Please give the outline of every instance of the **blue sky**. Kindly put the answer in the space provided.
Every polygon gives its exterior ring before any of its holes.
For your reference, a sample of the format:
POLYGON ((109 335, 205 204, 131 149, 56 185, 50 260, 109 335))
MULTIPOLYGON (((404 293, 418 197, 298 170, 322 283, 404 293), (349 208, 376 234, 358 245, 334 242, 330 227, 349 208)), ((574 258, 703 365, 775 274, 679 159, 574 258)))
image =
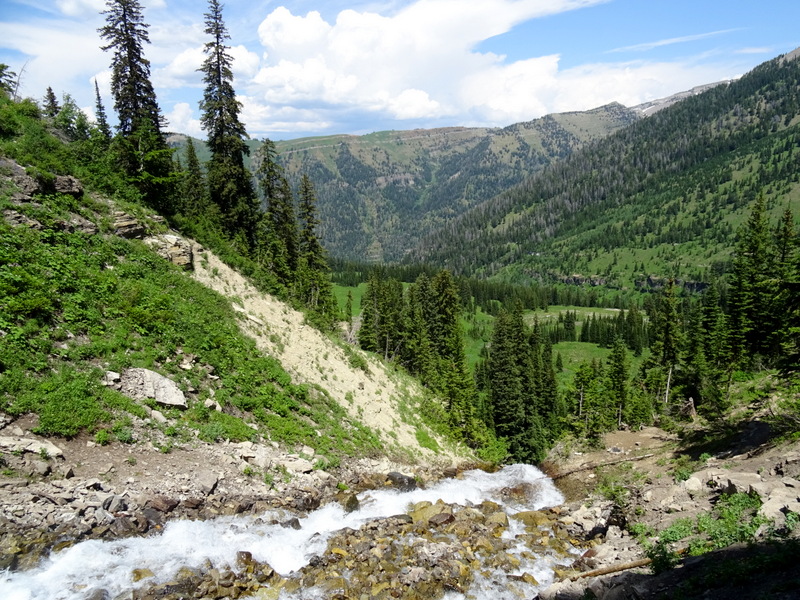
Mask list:
MULTIPOLYGON (((502 126, 552 113, 593 108, 613 101, 632 106, 699 85, 741 75, 763 61, 800 46, 800 1, 791 0, 432 0, 368 2, 300 0, 228 1, 223 10, 235 63, 235 88, 243 105, 242 118, 251 136, 287 139, 313 135, 452 126, 502 126)), ((97 28, 104 24, 105 0, 0 0, 0 61, 21 75, 20 95, 41 99, 50 85, 59 96, 68 92, 89 114, 94 110, 93 80, 97 78, 108 113, 113 114, 109 83, 110 55, 101 51, 97 28)), ((200 136, 198 104, 203 92, 198 68, 203 59, 203 16, 208 4, 197 0, 141 0, 152 43, 145 48, 159 102, 172 130, 200 136)))

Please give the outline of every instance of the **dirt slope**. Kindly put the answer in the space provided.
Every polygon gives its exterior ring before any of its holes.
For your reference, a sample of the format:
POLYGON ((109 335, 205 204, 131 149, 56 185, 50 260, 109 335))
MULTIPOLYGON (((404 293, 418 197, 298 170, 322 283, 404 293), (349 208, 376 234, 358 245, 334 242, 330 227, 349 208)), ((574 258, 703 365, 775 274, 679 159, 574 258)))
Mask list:
MULTIPOLYGON (((458 462, 456 449, 450 448, 439 454, 421 446, 417 440, 416 427, 401 419, 400 411, 404 404, 408 410, 423 392, 418 383, 398 372, 392 372, 382 364, 357 349, 351 350, 363 356, 368 366, 368 371, 354 367, 343 349, 320 331, 304 323, 303 315, 277 299, 259 291, 241 275, 226 265, 208 250, 200 250, 196 255, 194 276, 198 281, 231 299, 234 308, 242 314, 241 325, 243 330, 254 339, 260 349, 277 358, 288 372, 299 382, 318 385, 332 395, 352 416, 380 434, 384 442, 401 454, 428 462, 458 462)), ((438 441, 444 449, 442 440, 438 441)))

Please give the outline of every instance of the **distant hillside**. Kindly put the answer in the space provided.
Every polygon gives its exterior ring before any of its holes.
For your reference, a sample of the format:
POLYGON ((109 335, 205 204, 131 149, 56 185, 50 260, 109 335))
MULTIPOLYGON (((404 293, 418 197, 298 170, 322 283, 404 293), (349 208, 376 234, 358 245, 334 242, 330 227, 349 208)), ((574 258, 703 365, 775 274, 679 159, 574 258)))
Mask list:
POLYGON ((587 281, 615 286, 647 285, 648 275, 668 275, 703 281, 724 270, 736 232, 749 206, 759 193, 765 193, 774 226, 784 208, 791 207, 796 219, 800 209, 800 63, 788 54, 761 65, 738 80, 687 98, 609 136, 590 143, 507 192, 485 202, 426 237, 409 259, 450 267, 460 273, 495 275, 518 281, 534 279, 587 281))
MULTIPOLYGON (((376 262, 400 260, 422 237, 478 204, 517 184, 556 160, 563 158, 590 141, 600 139, 640 118, 640 113, 617 104, 610 104, 590 111, 556 114, 502 128, 477 128, 457 127, 428 130, 386 131, 361 136, 335 135, 276 142, 279 158, 296 186, 303 172, 309 175, 317 190, 321 221, 320 234, 327 249, 335 257, 376 262)), ((197 142, 199 159, 207 158, 202 142, 197 142)), ((186 136, 172 136, 174 146, 182 144, 186 136)), ((260 142, 251 140, 251 147, 254 151, 260 142)))

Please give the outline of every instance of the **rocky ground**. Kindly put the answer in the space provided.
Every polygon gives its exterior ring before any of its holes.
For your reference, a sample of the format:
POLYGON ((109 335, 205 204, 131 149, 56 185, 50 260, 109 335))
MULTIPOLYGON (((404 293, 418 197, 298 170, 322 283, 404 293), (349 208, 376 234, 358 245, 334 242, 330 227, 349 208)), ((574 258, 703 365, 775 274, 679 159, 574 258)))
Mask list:
MULTIPOLYGON (((715 453, 704 453, 704 429, 687 430, 682 439, 653 427, 634 432, 620 431, 607 435, 601 448, 591 452, 570 452, 556 449, 547 468, 567 496, 566 510, 576 521, 570 533, 581 539, 599 542, 572 566, 577 571, 563 574, 562 580, 540 594, 541 600, 576 600, 580 598, 638 599, 643 598, 800 598, 800 574, 796 571, 797 527, 786 544, 775 544, 788 529, 787 514, 800 512, 800 444, 772 443, 768 424, 756 418, 746 423, 715 453), (657 533, 681 520, 692 522, 714 510, 722 495, 740 492, 756 495, 762 503, 757 513, 770 521, 756 531, 756 545, 736 544, 724 550, 682 559, 675 568, 657 576, 652 575, 644 547, 628 531, 637 527, 657 533), (769 565, 773 568, 747 572, 747 577, 733 576, 727 571, 742 572, 741 563, 769 565), (588 573, 640 564, 611 574, 586 577, 588 573)), ((679 552, 686 543, 671 544, 671 549, 679 552)), ((648 536, 647 542, 656 543, 658 536, 648 536)))
MULTIPOLYGON (((67 546, 81 539, 137 535, 158 529, 170 518, 203 519, 225 514, 254 513, 278 506, 300 515, 329 501, 354 502, 353 491, 386 485, 389 472, 402 471, 410 477, 393 480, 395 485, 413 485, 456 474, 457 470, 394 464, 385 459, 354 461, 330 472, 313 469, 313 449, 303 448, 292 454, 271 445, 193 443, 165 454, 147 444, 98 446, 84 436, 54 444, 31 433, 35 420, 4 421, 0 439, 6 463, 0 482, 0 568, 27 569, 45 552, 67 546), (284 475, 265 480, 264 470, 284 475)), ((755 420, 745 427, 728 450, 689 464, 688 471, 676 478, 676 467, 687 464, 680 454, 694 451, 686 442, 655 428, 608 435, 602 448, 591 452, 557 449, 547 467, 568 498, 564 505, 527 517, 531 548, 560 548, 567 559, 555 574, 562 580, 539 594, 541 599, 616 598, 674 597, 673 592, 692 584, 702 592, 684 592, 684 597, 724 598, 739 597, 740 581, 732 588, 708 579, 707 570, 746 559, 782 563, 769 557, 786 549, 770 544, 768 527, 760 533, 763 543, 754 548, 738 547, 685 560, 674 570, 655 578, 647 565, 601 576, 594 572, 642 562, 646 557, 643 547, 628 530, 634 521, 659 532, 679 519, 694 519, 712 509, 722 493, 743 492, 758 494, 762 501, 761 513, 781 528, 788 512, 800 513, 800 454, 796 445, 774 445, 762 439, 762 424, 755 420), (566 555, 569 545, 576 545, 582 555, 566 555)), ((238 595, 269 585, 291 588, 305 583, 329 585, 342 598, 350 597, 343 582, 368 578, 376 597, 415 597, 429 587, 431 597, 466 586, 473 576, 465 566, 482 551, 513 570, 498 535, 509 523, 490 503, 471 509, 452 505, 415 506, 398 523, 378 522, 333 539, 326 554, 294 581, 284 581, 268 567, 242 555, 239 572, 186 572, 176 584, 204 590, 205 597, 236 597, 221 581, 239 581, 238 595), (387 543, 387 530, 418 536, 426 551, 410 551, 401 544, 387 543), (438 536, 456 535, 463 543, 449 548, 438 536), (362 560, 344 560, 362 551, 362 560), (331 570, 340 574, 328 582, 331 570), (341 574, 348 563, 351 573, 341 574)), ((756 596, 768 598, 797 598, 797 576, 793 560, 786 569, 747 579, 756 596)), ((162 587, 141 597, 184 598, 175 587, 162 587)))

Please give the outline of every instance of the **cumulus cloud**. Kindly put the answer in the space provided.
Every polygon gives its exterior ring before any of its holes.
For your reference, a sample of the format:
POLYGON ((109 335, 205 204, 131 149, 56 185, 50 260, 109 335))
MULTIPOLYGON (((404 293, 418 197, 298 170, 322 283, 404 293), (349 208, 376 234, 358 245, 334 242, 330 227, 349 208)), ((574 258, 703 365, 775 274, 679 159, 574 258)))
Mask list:
MULTIPOLYGON (((610 0, 404 0, 363 4, 334 13, 311 11, 303 14, 281 5, 253 19, 257 6, 230 8, 225 16, 231 32, 234 84, 243 105, 242 120, 254 135, 276 132, 286 133, 365 132, 378 128, 459 125, 505 125, 558 111, 587 109, 616 100, 629 106, 722 78, 747 67, 742 55, 768 49, 744 47, 736 54, 688 57, 673 61, 615 61, 608 54, 605 61, 564 68, 558 53, 514 59, 480 49, 482 43, 534 19, 600 4, 610 0)), ((94 104, 93 77, 98 76, 106 108, 111 112, 108 69, 112 55, 100 51, 97 30, 104 22, 105 0, 26 0, 60 18, 0 24, 0 50, 8 49, 27 60, 22 93, 40 98, 47 86, 69 92, 83 105, 94 104)), ((203 47, 207 40, 201 16, 203 9, 186 0, 143 0, 152 43, 145 48, 157 93, 172 129, 200 135, 198 102, 203 82, 198 69, 205 58, 203 47)), ((648 50, 727 34, 739 30, 723 30, 689 36, 668 38, 615 50, 648 50)), ((18 71, 22 61, 11 64, 18 71)))
POLYGON ((200 120, 195 117, 195 113, 190 105, 184 102, 178 102, 173 107, 171 111, 165 115, 169 125, 169 130, 182 133, 196 137, 206 137, 201 127, 200 120))

